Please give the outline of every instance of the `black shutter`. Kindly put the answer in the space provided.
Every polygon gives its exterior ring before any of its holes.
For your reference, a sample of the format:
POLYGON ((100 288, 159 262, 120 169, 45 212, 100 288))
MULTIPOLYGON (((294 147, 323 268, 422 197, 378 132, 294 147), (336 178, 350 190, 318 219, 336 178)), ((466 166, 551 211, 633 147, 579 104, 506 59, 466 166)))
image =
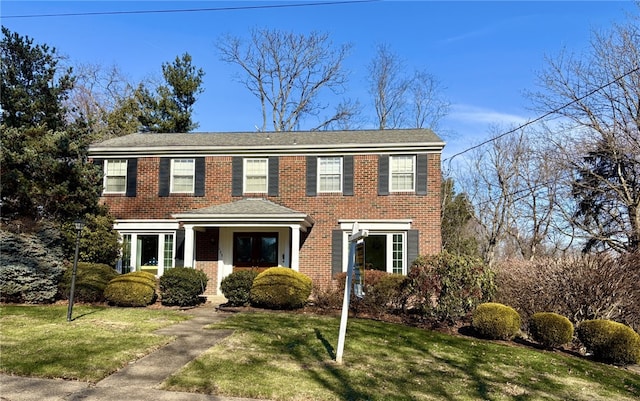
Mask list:
POLYGON ((343 195, 348 196, 354 196, 354 184, 353 180, 354 168, 354 159, 352 155, 348 155, 343 157, 343 195))
POLYGON ((171 158, 160 158, 159 175, 159 197, 165 197, 169 196, 170 190, 170 180, 171 158))
POLYGON ((233 157, 232 162, 232 196, 242 196, 243 192, 243 157, 233 157))
POLYGON ((413 262, 418 258, 419 254, 419 230, 408 230, 407 235, 407 261, 408 267, 407 271, 408 273, 413 262))
POLYGON ((195 183, 195 187, 194 196, 201 197, 205 195, 205 180, 206 174, 205 161, 205 157, 200 157, 195 159, 195 178, 194 176, 195 183))
POLYGON ((427 154, 418 154, 416 160, 417 158, 416 167, 416 195, 427 195, 427 172, 428 174, 427 165, 427 154))
POLYGON ((342 260, 343 242, 343 230, 333 230, 332 233, 331 258, 332 262, 332 277, 339 273, 343 272, 342 260))
POLYGON ((279 157, 274 156, 268 158, 268 196, 279 196, 279 157))
POLYGON ((185 229, 179 229, 176 233, 176 253, 174 257, 175 259, 175 267, 184 267, 184 249, 185 233, 185 229))
POLYGON ((137 158, 131 158, 127 160, 126 197, 135 197, 137 190, 137 158))
POLYGON ((306 161, 306 196, 316 196, 317 192, 317 156, 307 156, 306 161))
POLYGON ((389 195, 389 155, 379 155, 378 166, 378 195, 389 195))

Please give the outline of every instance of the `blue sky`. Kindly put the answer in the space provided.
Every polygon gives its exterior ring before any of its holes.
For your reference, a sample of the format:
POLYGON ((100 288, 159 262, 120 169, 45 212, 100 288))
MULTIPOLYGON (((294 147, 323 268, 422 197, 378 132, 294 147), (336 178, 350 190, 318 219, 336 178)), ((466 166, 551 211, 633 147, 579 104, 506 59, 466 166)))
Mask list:
POLYGON ((633 1, 539 1, 535 2, 507 1, 488 2, 482 1, 378 1, 282 8, 164 13, 26 18, 5 18, 9 16, 23 15, 117 11, 164 10, 236 7, 302 3, 298 1, 138 1, 3 1, 0 6, 1 24, 13 31, 55 47, 73 63, 117 64, 133 82, 149 76, 161 76, 161 65, 186 52, 192 55, 194 64, 205 71, 204 92, 196 103, 194 119, 200 124, 198 131, 253 131, 260 122, 259 102, 243 86, 232 79, 237 67, 220 62, 214 43, 224 34, 247 37, 251 28, 264 27, 304 32, 316 30, 329 32, 335 44, 351 43, 353 47, 346 64, 351 76, 347 96, 361 102, 369 113, 373 113, 365 83, 367 67, 377 43, 385 42, 412 68, 425 69, 438 78, 446 89, 444 94, 452 103, 452 111, 442 124, 443 135, 448 143, 444 156, 449 156, 486 138, 490 124, 506 125, 521 123, 538 116, 528 110, 523 91, 536 89, 536 72, 543 68, 545 56, 554 56, 563 48, 578 53, 588 50, 591 30, 609 28, 614 22, 627 23, 626 13, 638 13, 638 8, 633 1))

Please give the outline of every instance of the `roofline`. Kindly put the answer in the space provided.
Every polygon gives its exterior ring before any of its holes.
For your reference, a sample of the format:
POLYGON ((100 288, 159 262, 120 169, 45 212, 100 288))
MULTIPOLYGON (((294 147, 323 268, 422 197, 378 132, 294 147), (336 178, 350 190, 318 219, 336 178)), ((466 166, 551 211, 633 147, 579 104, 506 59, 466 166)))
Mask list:
POLYGON ((280 214, 271 214, 267 213, 259 214, 224 214, 218 213, 214 214, 182 213, 171 214, 175 219, 181 223, 197 224, 198 223, 257 223, 272 223, 289 224, 294 223, 299 224, 305 228, 311 227, 315 222, 311 216, 302 213, 280 214))
POLYGON ((384 153, 416 153, 416 151, 427 152, 441 152, 445 146, 445 142, 414 142, 412 143, 395 143, 355 144, 311 145, 261 146, 177 146, 117 147, 95 146, 89 148, 89 156, 93 157, 108 156, 155 156, 160 155, 183 156, 218 156, 223 155, 227 156, 260 155, 298 155, 321 154, 332 154, 336 153, 343 154, 373 153, 377 154, 384 153))

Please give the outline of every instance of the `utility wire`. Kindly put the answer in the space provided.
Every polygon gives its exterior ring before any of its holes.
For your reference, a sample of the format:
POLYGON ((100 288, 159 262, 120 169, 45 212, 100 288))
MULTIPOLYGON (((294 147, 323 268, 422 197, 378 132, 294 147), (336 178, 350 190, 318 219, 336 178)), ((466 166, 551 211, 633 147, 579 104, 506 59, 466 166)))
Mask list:
POLYGON ((308 7, 315 6, 339 5, 377 2, 382 0, 348 0, 344 1, 331 1, 319 2, 283 4, 271 5, 244 6, 222 7, 206 8, 184 9, 156 10, 111 11, 97 12, 58 13, 46 14, 29 14, 2 16, 3 19, 34 18, 63 17, 90 16, 115 15, 140 14, 178 13, 195 12, 235 11, 242 10, 267 9, 308 7))
POLYGON ((450 163, 455 157, 460 156, 470 151, 481 147, 487 144, 518 131, 528 126, 538 122, 552 115, 557 113, 563 109, 583 100, 601 90, 615 83, 633 73, 640 71, 640 67, 637 67, 615 78, 611 81, 596 88, 590 91, 584 95, 556 108, 551 111, 547 112, 542 115, 519 126, 482 142, 457 153, 448 158, 444 159, 443 162, 448 161, 450 163))

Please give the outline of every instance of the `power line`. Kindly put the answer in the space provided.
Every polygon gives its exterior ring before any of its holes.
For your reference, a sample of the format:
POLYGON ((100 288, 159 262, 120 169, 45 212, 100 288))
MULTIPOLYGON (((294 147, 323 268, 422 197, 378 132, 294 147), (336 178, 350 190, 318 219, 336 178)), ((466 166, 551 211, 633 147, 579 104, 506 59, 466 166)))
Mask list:
POLYGON ((464 154, 470 151, 481 147, 487 144, 518 131, 528 126, 538 122, 552 115, 557 113, 563 109, 583 100, 601 90, 613 84, 631 74, 640 71, 640 67, 637 67, 617 77, 611 81, 596 88, 590 91, 584 95, 569 102, 551 111, 547 112, 542 115, 519 126, 475 145, 455 154, 450 157, 443 160, 443 164, 446 160, 450 163, 456 157, 464 154))
POLYGON ((141 14, 179 13, 194 12, 205 12, 228 11, 263 9, 292 8, 318 6, 339 5, 376 2, 383 0, 347 0, 343 1, 333 1, 306 3, 296 3, 290 4, 268 5, 246 6, 204 8, 184 9, 156 10, 111 11, 95 12, 60 13, 48 14, 31 14, 3 16, 2 19, 35 18, 62 17, 93 16, 114 15, 141 14))

